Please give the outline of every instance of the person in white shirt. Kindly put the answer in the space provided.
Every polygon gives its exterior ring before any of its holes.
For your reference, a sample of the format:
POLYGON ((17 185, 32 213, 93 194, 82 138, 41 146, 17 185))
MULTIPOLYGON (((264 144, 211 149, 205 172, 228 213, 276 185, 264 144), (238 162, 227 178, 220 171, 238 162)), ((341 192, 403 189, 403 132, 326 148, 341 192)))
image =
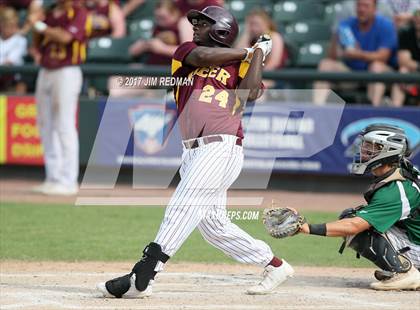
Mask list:
MULTIPOLYGON (((24 64, 24 57, 27 52, 27 42, 26 38, 19 34, 18 16, 16 12, 13 8, 8 7, 0 9, 0 65, 18 66, 24 64)), ((25 93, 26 87, 24 83, 20 81, 20 74, 8 74, 0 76, 0 91, 14 91, 18 93, 25 93)))

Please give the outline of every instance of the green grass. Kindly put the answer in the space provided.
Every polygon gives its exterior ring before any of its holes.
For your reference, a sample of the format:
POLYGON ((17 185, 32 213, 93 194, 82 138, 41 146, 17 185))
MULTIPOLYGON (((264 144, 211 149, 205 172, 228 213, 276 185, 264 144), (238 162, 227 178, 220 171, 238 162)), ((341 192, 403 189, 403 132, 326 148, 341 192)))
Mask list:
MULTIPOLYGON (((0 207, 0 259, 82 261, 92 260, 105 261, 121 261, 126 260, 133 261, 138 259, 144 246, 154 239, 164 212, 164 208, 154 207, 137 208, 133 207, 77 207, 69 205, 45 205, 2 203, 0 207)), ((286 258, 291 264, 318 266, 366 267, 371 265, 364 259, 357 260, 353 251, 347 248, 343 256, 337 252, 342 240, 341 238, 327 238, 300 235, 281 240, 274 239, 267 235, 260 219, 251 221, 234 221, 253 236, 267 242, 278 256, 286 258)), ((234 263, 234 261, 205 242, 196 230, 186 242, 178 253, 173 257, 173 261, 209 262, 220 263, 234 263)), ((336 218, 336 213, 306 212, 305 216, 312 222, 325 222, 336 218)))

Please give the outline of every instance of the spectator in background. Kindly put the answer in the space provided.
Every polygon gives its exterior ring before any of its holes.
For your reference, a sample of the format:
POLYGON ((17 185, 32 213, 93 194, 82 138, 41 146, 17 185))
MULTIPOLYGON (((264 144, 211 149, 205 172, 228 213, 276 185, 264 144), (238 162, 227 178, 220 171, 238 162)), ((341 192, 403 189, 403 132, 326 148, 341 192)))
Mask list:
MULTIPOLYGON (((272 37, 272 52, 265 61, 264 70, 272 70, 279 69, 284 66, 287 58, 287 52, 285 48, 284 41, 280 33, 277 31, 276 26, 269 15, 262 9, 257 8, 252 10, 248 15, 246 19, 245 28, 235 47, 244 48, 253 46, 261 35, 268 34, 272 37)), ((265 86, 270 87, 274 86, 274 81, 264 81, 265 86)))
MULTIPOLYGON (((392 21, 385 17, 376 14, 376 0, 357 0, 356 11, 358 17, 351 17, 341 22, 336 33, 332 37, 328 54, 328 58, 322 60, 317 68, 321 71, 346 72, 351 71, 368 71, 374 73, 381 73, 389 71, 396 67, 397 63, 396 57, 397 43, 397 35, 395 27, 392 21)), ((372 83, 368 85, 368 97, 374 106, 379 106, 382 102, 383 97, 385 90, 385 84, 381 83, 372 83)), ((315 93, 314 100, 315 104, 324 104, 327 98, 331 84, 327 82, 315 82, 313 88, 318 89, 315 93), (325 89, 325 91, 318 91, 320 89, 325 89)))
MULTIPOLYGON (((353 16, 356 9, 356 0, 344 0, 337 3, 341 5, 341 9, 335 13, 335 18, 333 24, 333 29, 332 27, 333 32, 336 32, 341 21, 345 20, 353 16)), ((387 0, 377 0, 377 8, 376 13, 389 18, 390 19, 394 19, 394 13, 392 9, 387 2, 387 0)))
MULTIPOLYGON (((4 7, 0 9, 0 65, 15 66, 21 66, 24 62, 24 57, 27 52, 27 42, 26 38, 19 34, 18 17, 16 11, 10 7, 4 7)), ((17 93, 22 94, 26 92, 26 85, 21 80, 21 74, 3 74, 0 78, 0 91, 7 91, 11 90, 17 93)))
MULTIPOLYGON (((412 12, 420 6, 420 0, 377 0, 377 12, 381 15, 393 19, 398 29, 403 26, 412 18, 412 12)), ((342 7, 340 11, 336 15, 333 30, 336 31, 340 22, 345 19, 351 17, 356 8, 356 0, 345 0, 340 2, 342 7)))
POLYGON ((178 22, 181 16, 180 11, 172 0, 161 0, 157 2, 154 12, 155 24, 152 37, 150 40, 139 40, 132 44, 129 50, 130 55, 134 57, 139 56, 147 52, 148 54, 147 64, 154 65, 170 65, 172 56, 176 49, 180 43, 179 36, 180 29, 178 27, 178 22))
POLYGON ((33 27, 35 45, 39 50, 41 57, 40 63, 41 67, 37 78, 35 95, 37 106, 37 120, 44 151, 44 157, 46 176, 44 183, 33 190, 37 192, 50 195, 75 195, 78 191, 79 155, 79 145, 76 120, 79 97, 82 85, 82 73, 79 65, 86 60, 86 41, 89 36, 91 22, 88 12, 81 6, 72 0, 57 0, 57 4, 47 11, 45 21, 31 20, 33 27))
POLYGON ((91 15, 92 19, 92 32, 91 37, 110 36, 114 38, 120 38, 125 37, 126 33, 126 28, 125 17, 119 3, 114 0, 86 0, 85 5, 91 15))
POLYGON ((191 24, 186 17, 187 12, 192 9, 200 11, 209 6, 219 6, 224 7, 224 0, 173 0, 176 4, 176 5, 180 10, 183 17, 179 20, 180 38, 180 43, 184 43, 184 42, 193 40, 193 30, 191 24))
POLYGON ((43 17, 43 6, 44 0, 0 0, 0 9, 4 6, 12 7, 16 10, 26 10, 27 18, 24 24, 20 30, 20 34, 24 35, 30 31, 31 27, 29 20, 29 16, 35 16, 31 18, 42 19, 43 17))
MULTIPOLYGON (((414 12, 413 19, 408 28, 402 29, 399 35, 399 46, 398 55, 399 71, 402 73, 420 72, 420 8, 414 12)), ((403 85, 397 84, 393 86, 392 97, 392 101, 395 106, 399 107, 403 105, 407 94, 416 97, 420 97, 420 89, 419 85, 403 85)))

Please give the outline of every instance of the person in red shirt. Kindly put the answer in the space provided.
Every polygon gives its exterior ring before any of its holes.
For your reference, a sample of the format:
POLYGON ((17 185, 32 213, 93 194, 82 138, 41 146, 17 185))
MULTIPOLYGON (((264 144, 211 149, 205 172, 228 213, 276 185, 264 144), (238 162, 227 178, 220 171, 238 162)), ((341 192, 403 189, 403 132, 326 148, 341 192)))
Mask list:
MULTIPOLYGON (((152 38, 148 40, 140 39, 134 42, 129 48, 129 54, 134 57, 146 55, 146 64, 151 65, 171 65, 172 56, 180 43, 179 34, 178 22, 180 18, 180 12, 175 4, 172 0, 158 0, 154 11, 155 21, 152 38)), ((134 88, 130 88, 124 87, 119 84, 119 77, 114 76, 109 79, 109 94, 113 97, 134 97, 144 94, 145 89, 150 88, 142 82, 134 88)), ((142 81, 146 81, 148 77, 143 77, 142 81)))
POLYGON ((91 37, 110 36, 114 38, 120 38, 125 37, 126 33, 126 25, 125 18, 119 3, 114 0, 86 0, 85 5, 92 17, 92 32, 91 37))
POLYGON ((158 0, 154 11, 155 23, 152 38, 148 40, 139 39, 130 46, 129 50, 130 56, 139 56, 145 53, 148 53, 147 64, 152 65, 170 65, 171 61, 171 57, 177 48, 180 42, 179 34, 180 30, 178 27, 178 22, 181 16, 180 10, 178 8, 172 0, 158 0))
POLYGON ((245 28, 241 36, 238 40, 236 46, 241 48, 252 46, 257 41, 258 37, 266 33, 270 34, 273 41, 273 47, 272 52, 265 62, 264 70, 273 70, 282 68, 284 66, 287 59, 287 53, 282 35, 277 31, 277 27, 276 25, 267 12, 262 9, 258 8, 249 12, 246 18, 245 28))
POLYGON ((241 107, 249 100, 256 100, 262 93, 262 73, 263 61, 271 51, 272 41, 268 36, 262 37, 251 49, 231 48, 238 33, 238 26, 233 16, 222 7, 210 6, 200 11, 192 10, 186 15, 193 26, 194 32, 193 40, 180 45, 173 55, 172 66, 172 76, 178 78, 189 78, 193 84, 175 87, 174 92, 184 149, 180 171, 181 179, 167 207, 165 215, 155 240, 144 249, 142 259, 135 264, 130 274, 103 283, 99 283, 97 287, 105 297, 141 297, 150 296, 152 289, 151 285, 157 272, 161 271, 165 262, 176 253, 196 227, 205 240, 239 262, 253 264, 265 268, 264 277, 259 284, 248 289, 247 294, 268 294, 294 273, 293 269, 287 262, 276 257, 268 244, 251 236, 230 221, 226 209, 227 190, 236 179, 241 171, 243 160, 241 118, 241 107))
POLYGON ((82 73, 79 65, 86 60, 86 43, 91 27, 91 21, 86 10, 71 0, 57 0, 56 4, 46 13, 45 21, 32 20, 35 46, 39 52, 41 69, 38 75, 35 94, 37 105, 37 119, 44 151, 44 157, 46 176, 44 183, 33 189, 37 192, 54 195, 72 195, 77 193, 78 189, 77 183, 79 167, 79 145, 76 124, 76 114, 79 94, 82 86, 82 73))

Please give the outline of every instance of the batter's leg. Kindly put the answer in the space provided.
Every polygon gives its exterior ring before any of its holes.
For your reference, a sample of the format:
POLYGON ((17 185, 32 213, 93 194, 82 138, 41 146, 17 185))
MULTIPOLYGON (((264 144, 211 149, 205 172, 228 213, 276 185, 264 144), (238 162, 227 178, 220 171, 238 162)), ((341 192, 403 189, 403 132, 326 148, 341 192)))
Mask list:
POLYGON ((232 154, 225 153, 226 145, 223 143, 214 143, 202 148, 198 148, 192 156, 192 160, 183 173, 183 176, 172 197, 166 209, 164 218, 162 222, 158 233, 154 242, 160 244, 164 253, 170 256, 174 255, 183 243, 197 226, 202 219, 209 208, 214 205, 219 195, 220 188, 225 172, 225 168, 235 160, 232 154))
POLYGON ((236 225, 231 222, 226 213, 226 191, 219 196, 218 205, 214 207, 212 211, 202 220, 198 226, 199 231, 207 242, 224 252, 226 254, 239 262, 257 265, 264 267, 273 259, 274 255, 270 247, 264 242, 254 238, 236 225))
POLYGON ((53 117, 54 109, 51 90, 52 84, 54 77, 52 73, 45 70, 46 69, 41 69, 38 76, 36 83, 35 97, 37 106, 37 124, 39 129, 44 152, 44 157, 46 176, 46 182, 55 183, 59 181, 59 170, 61 166, 61 156, 58 136, 57 132, 53 130, 53 117))
POLYGON ((226 152, 226 145, 222 143, 215 143, 209 147, 202 147, 193 151, 187 165, 183 167, 182 179, 170 201, 155 241, 145 248, 143 257, 134 267, 130 274, 98 284, 98 289, 106 296, 124 297, 133 296, 139 297, 147 292, 156 273, 161 270, 164 263, 176 252, 202 219, 207 209, 215 203, 226 168, 232 162, 233 156, 226 152))

